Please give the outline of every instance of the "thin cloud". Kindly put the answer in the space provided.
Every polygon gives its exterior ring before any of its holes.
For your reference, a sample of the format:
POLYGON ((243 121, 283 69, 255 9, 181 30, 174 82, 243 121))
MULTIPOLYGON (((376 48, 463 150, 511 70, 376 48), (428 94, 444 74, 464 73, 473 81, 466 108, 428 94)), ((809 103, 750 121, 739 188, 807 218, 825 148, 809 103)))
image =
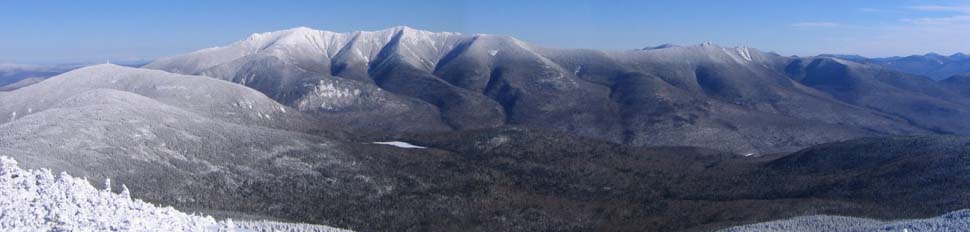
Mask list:
POLYGON ((927 11, 947 12, 970 13, 970 6, 960 5, 920 5, 918 6, 912 6, 907 8, 914 10, 927 11))
POLYGON ((796 28, 829 28, 840 27, 841 25, 842 24, 831 22, 798 22, 800 23, 796 23, 789 25, 796 28))
POLYGON ((934 25, 947 24, 966 23, 970 23, 970 15, 955 15, 957 16, 940 17, 928 18, 906 19, 901 20, 904 22, 920 25, 934 25))
POLYGON ((902 19, 901 21, 908 23, 919 25, 931 25, 954 24, 959 24, 970 23, 970 5, 920 5, 918 6, 914 6, 908 7, 908 9, 920 11, 939 12, 943 12, 952 13, 952 15, 947 16, 933 17, 919 18, 911 19, 913 18, 902 19))
POLYGON ((860 8, 859 11, 867 13, 899 13, 899 11, 898 10, 894 10, 875 8, 860 8))
POLYGON ((946 53, 967 52, 968 47, 965 38, 970 38, 970 5, 962 6, 923 5, 900 8, 912 15, 924 15, 924 17, 903 18, 893 23, 874 25, 868 25, 874 30, 863 37, 849 44, 842 52, 863 53, 875 56, 883 56, 905 54, 920 54, 928 52, 946 53))

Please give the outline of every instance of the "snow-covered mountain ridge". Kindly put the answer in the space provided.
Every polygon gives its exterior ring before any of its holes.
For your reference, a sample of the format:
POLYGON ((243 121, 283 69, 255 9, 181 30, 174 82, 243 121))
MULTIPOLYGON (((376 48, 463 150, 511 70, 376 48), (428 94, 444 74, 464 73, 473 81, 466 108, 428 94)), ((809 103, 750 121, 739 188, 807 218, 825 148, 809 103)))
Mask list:
POLYGON ((204 49, 184 55, 160 59, 146 66, 150 68, 179 66, 174 72, 203 74, 208 69, 246 57, 259 54, 274 56, 289 62, 301 63, 309 61, 330 63, 345 62, 360 62, 369 63, 376 60, 380 52, 393 42, 399 43, 407 49, 409 53, 427 61, 437 61, 456 45, 461 39, 472 38, 457 33, 424 31, 402 26, 375 31, 360 31, 341 33, 300 27, 279 31, 253 34, 246 39, 229 45, 204 49))
POLYGON ((241 231, 303 231, 340 232, 345 230, 323 226, 273 222, 234 222, 230 219, 220 221, 208 216, 184 213, 169 207, 161 207, 135 199, 130 197, 127 187, 122 184, 120 193, 113 193, 108 179, 104 189, 96 189, 85 179, 73 177, 66 173, 62 173, 56 176, 46 169, 38 170, 26 170, 19 168, 16 161, 6 156, 0 156, 0 230, 5 231, 241 231))
MULTIPOLYGON (((448 53, 462 45, 467 45, 481 39, 509 40, 517 47, 536 50, 541 48, 512 37, 496 35, 482 34, 467 35, 453 32, 435 32, 417 29, 405 26, 398 26, 380 30, 369 31, 337 32, 300 27, 271 32, 255 33, 243 40, 228 45, 202 49, 191 53, 158 59, 145 67, 163 69, 178 73, 202 74, 208 69, 250 56, 259 54, 275 56, 289 61, 298 63, 307 59, 331 63, 359 61, 369 64, 379 60, 378 56, 385 50, 390 51, 400 48, 402 53, 409 59, 417 59, 421 62, 435 64, 445 58, 448 53)), ((752 61, 748 47, 723 47, 709 42, 683 48, 714 48, 722 51, 738 62, 752 61)), ((487 52, 493 57, 502 51, 498 49, 492 49, 487 52)), ((680 47, 678 46, 660 46, 659 49, 680 47)), ((639 52, 650 52, 650 50, 643 50, 639 52)))
POLYGON ((544 48, 508 36, 435 32, 398 27, 383 30, 340 33, 303 28, 256 34, 236 43, 158 60, 144 67, 176 73, 205 76, 241 84, 263 93, 277 102, 352 131, 431 132, 491 128, 506 125, 518 125, 562 131, 637 146, 700 146, 742 153, 786 152, 821 143, 869 136, 945 133, 970 134, 970 124, 962 119, 970 116, 970 99, 945 86, 875 66, 829 57, 785 57, 751 48, 721 46, 711 43, 688 46, 661 46, 645 50, 615 51, 544 48), (933 116, 909 109, 922 107, 938 108, 950 113, 933 116))

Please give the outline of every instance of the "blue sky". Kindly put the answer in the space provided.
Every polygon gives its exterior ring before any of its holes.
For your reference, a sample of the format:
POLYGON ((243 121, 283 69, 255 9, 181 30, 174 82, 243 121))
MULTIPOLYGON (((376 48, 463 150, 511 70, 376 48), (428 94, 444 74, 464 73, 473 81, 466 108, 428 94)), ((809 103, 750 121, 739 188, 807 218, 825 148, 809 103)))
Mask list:
POLYGON ((788 55, 813 55, 821 53, 840 53, 879 56, 937 53, 970 52, 970 25, 970 0, 882 0, 815 0, 809 1, 769 0, 589 1, 522 1, 505 0, 487 1, 437 0, 383 1, 354 0, 332 1, 201 1, 179 0, 155 1, 86 1, 2 0, 0 7, 0 62, 41 63, 163 57, 233 42, 256 32, 272 31, 301 26, 334 31, 374 30, 401 25, 427 30, 510 35, 543 46, 551 47, 620 50, 638 48, 666 43, 695 44, 708 41, 729 46, 743 45, 788 55))

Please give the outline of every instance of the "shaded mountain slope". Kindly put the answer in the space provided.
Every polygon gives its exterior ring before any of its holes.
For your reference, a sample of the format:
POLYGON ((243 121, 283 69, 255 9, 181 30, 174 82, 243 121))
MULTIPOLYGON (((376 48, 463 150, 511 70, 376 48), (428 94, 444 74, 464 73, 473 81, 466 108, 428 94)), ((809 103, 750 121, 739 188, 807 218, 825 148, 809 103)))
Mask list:
POLYGON ((941 81, 944 84, 953 91, 966 97, 970 97, 970 73, 965 73, 961 74, 955 75, 941 81))
POLYGON ((10 91, 25 87, 34 84, 39 83, 39 82, 44 80, 44 78, 36 77, 32 77, 30 78, 25 78, 15 82, 7 84, 7 85, 0 86, 0 91, 10 91))
POLYGON ((791 182, 798 183, 802 180, 818 182, 819 186, 806 188, 796 187, 796 191, 811 192, 813 196, 852 199, 876 202, 893 202, 906 205, 906 213, 927 212, 942 209, 949 211, 961 209, 960 205, 970 198, 960 183, 970 180, 970 152, 970 139, 965 137, 939 136, 929 137, 872 138, 817 146, 797 152, 766 164, 769 169, 792 176, 791 182))
POLYGON ((840 100, 872 110, 905 119, 912 126, 943 134, 966 134, 970 126, 963 118, 970 116, 967 106, 970 105, 970 100, 959 93, 961 89, 923 77, 890 71, 871 65, 865 65, 837 59, 823 59, 810 59, 794 63, 787 68, 789 73, 794 73, 797 79, 804 84, 828 93, 840 100))
POLYGON ((929 53, 922 55, 915 55, 900 57, 869 58, 860 56, 848 55, 820 55, 828 57, 835 57, 862 63, 869 63, 911 74, 925 76, 935 80, 942 80, 954 75, 967 72, 970 72, 970 56, 963 53, 957 53, 947 56, 934 53, 929 53))

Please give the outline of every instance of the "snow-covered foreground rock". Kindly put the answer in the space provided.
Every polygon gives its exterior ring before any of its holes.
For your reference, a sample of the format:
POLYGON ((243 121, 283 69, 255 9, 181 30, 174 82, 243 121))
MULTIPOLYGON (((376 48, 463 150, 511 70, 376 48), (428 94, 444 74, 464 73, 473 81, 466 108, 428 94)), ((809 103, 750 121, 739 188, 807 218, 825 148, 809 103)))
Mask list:
POLYGON ((126 187, 122 185, 120 194, 111 191, 110 181, 106 181, 105 189, 96 189, 85 179, 73 177, 66 173, 55 175, 49 170, 25 170, 18 167, 16 161, 6 156, 0 156, 0 231, 329 231, 347 231, 324 226, 261 221, 248 222, 218 221, 208 216, 186 214, 169 207, 160 207, 135 199, 131 199, 126 187))
POLYGON ((964 209, 933 218, 912 220, 884 221, 870 219, 836 216, 808 216, 735 227, 723 230, 720 232, 800 232, 821 231, 844 232, 889 231, 910 232, 936 232, 965 231, 970 230, 970 210, 964 209))

